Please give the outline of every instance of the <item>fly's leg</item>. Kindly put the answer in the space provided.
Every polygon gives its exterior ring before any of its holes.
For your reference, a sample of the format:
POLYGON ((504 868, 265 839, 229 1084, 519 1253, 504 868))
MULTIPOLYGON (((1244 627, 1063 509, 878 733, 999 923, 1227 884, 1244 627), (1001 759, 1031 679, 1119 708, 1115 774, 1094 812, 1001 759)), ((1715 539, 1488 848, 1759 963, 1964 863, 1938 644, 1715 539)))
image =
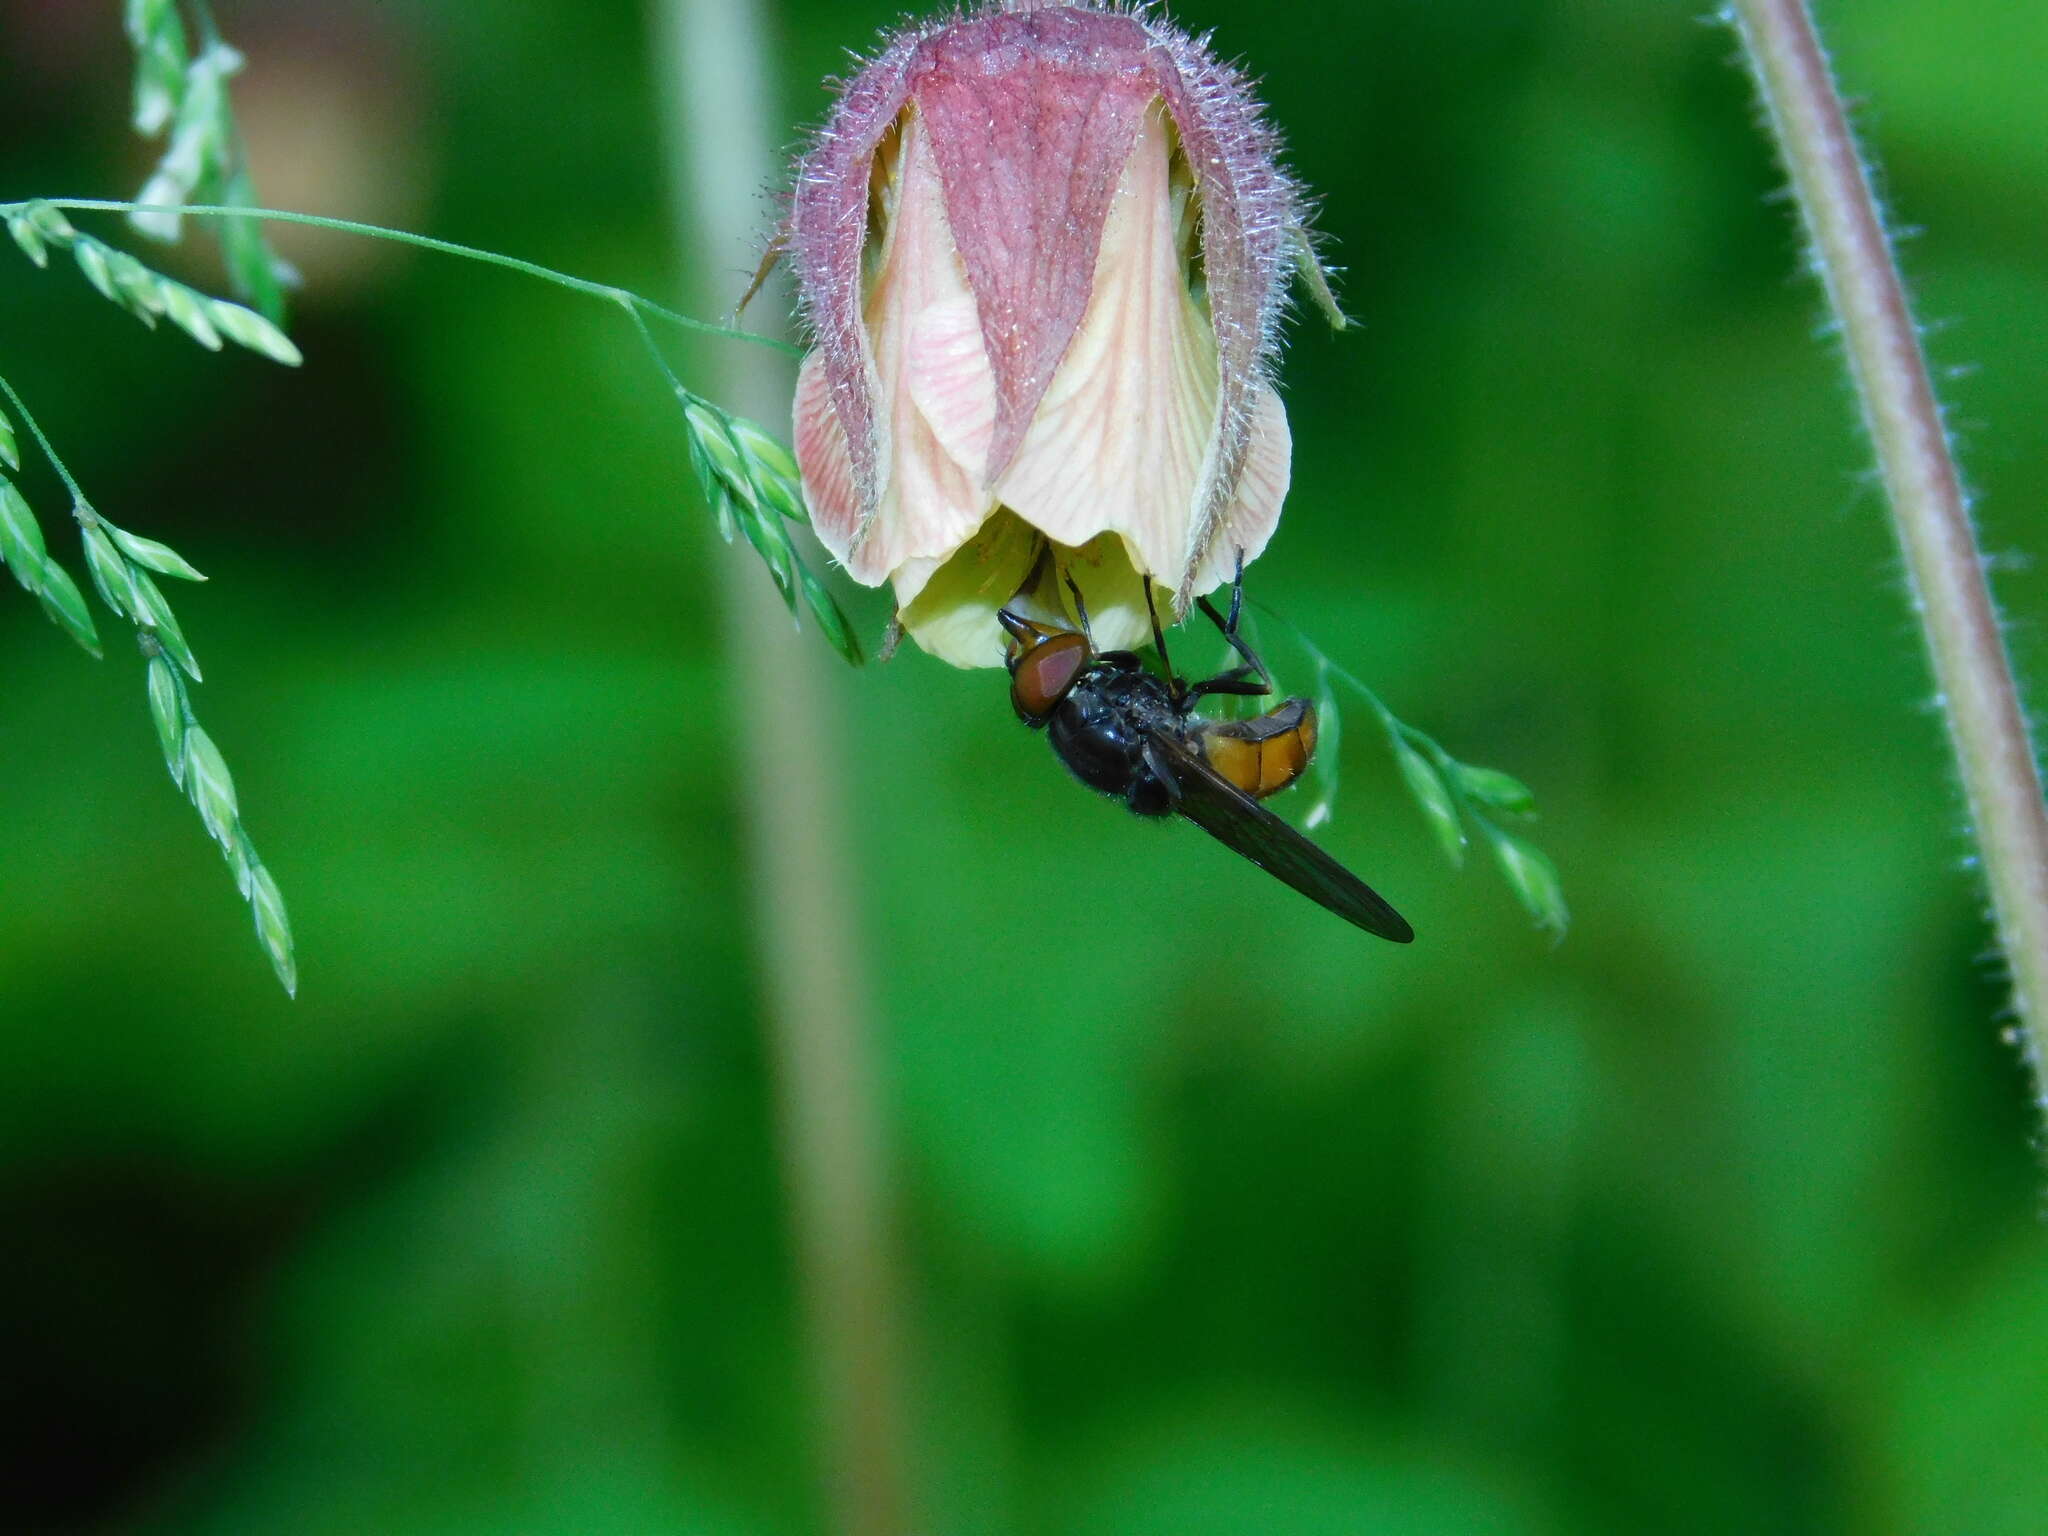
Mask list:
POLYGON ((1140 576, 1143 588, 1154 645, 1165 673, 1171 699, 1178 709, 1187 695, 1187 684, 1179 677, 1171 663, 1166 641, 1156 610, 1152 579, 1147 573, 1140 576))
POLYGON ((1070 570, 1063 572, 1064 582, 1073 599, 1080 630, 1092 647, 1092 634, 1084 596, 1070 570))
POLYGON ((1259 697, 1270 695, 1273 690, 1269 679, 1251 676, 1253 668, 1240 666, 1216 677, 1189 686, 1181 702, 1184 711, 1203 697, 1221 695, 1259 697))
POLYGON ((1241 548, 1238 552, 1232 587, 1232 598, 1228 617, 1222 616, 1205 595, 1197 599, 1198 606, 1217 627, 1233 650, 1243 658, 1244 664, 1189 688, 1182 702, 1190 704, 1204 695, 1222 694, 1260 696, 1273 692, 1273 681, 1264 664, 1238 633, 1242 612, 1243 558, 1241 548))
POLYGON ((1127 801, 1131 809, 1141 814, 1160 815, 1178 806, 1182 801, 1184 792, 1167 752, 1156 740, 1147 739, 1141 750, 1141 760, 1147 773, 1134 779, 1127 801))

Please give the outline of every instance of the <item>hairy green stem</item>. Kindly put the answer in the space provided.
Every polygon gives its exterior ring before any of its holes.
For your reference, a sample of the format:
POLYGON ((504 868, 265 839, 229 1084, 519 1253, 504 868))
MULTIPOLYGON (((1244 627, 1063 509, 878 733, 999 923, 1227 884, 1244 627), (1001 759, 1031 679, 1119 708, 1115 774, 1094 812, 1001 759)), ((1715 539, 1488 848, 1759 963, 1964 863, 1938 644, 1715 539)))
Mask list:
POLYGON ((4 395, 53 469, 72 496, 75 506, 82 507, 89 505, 81 488, 32 413, 14 388, 4 377, 0 377, 0 395, 4 395))
MULTIPOLYGON (((9 381, 0 376, 0 392, 72 496, 71 516, 84 533, 88 571, 104 603, 118 616, 133 621, 146 669, 151 707, 171 776, 192 802, 209 834, 218 842, 255 919, 257 934, 289 996, 297 994, 297 966, 282 895, 245 829, 227 765, 197 719, 186 677, 198 681, 201 671, 168 603, 153 581, 151 571, 196 581, 205 579, 171 549, 118 528, 95 509, 31 411, 9 381)), ((83 597, 54 560, 47 561, 41 580, 32 584, 17 542, 7 557, 21 583, 36 590, 46 609, 94 655, 100 655, 96 632, 85 614, 83 597), (75 607, 58 599, 50 584, 60 578, 75 607)))
MULTIPOLYGON (((871 1003, 855 919, 862 906, 851 878, 836 683, 817 649, 803 646, 771 590, 739 562, 721 560, 735 707, 747 718, 739 790, 745 805, 760 965, 779 1099, 779 1128, 802 1301, 806 1311, 825 1460, 827 1524, 842 1536, 903 1536, 910 1528, 899 1315, 871 1003)), ((773 180, 780 119, 771 109, 761 15, 755 0, 654 0, 657 64, 664 90, 673 217, 708 303, 727 291, 725 275, 757 254, 763 216, 760 189, 773 180)), ((766 352, 724 352, 715 361, 719 397, 757 419, 787 418, 791 380, 766 352)))
POLYGON ((1733 16, 1755 72, 1843 338, 1864 420, 1874 445, 1978 840, 2039 1104, 2048 1111, 2038 1033, 2048 1026, 2048 822, 2037 765, 1980 553, 1917 333, 1872 188, 1804 0, 1733 0, 1733 16))
MULTIPOLYGON (((245 217, 296 224, 389 241, 504 268, 620 305, 637 315, 649 316, 690 332, 759 345, 800 357, 802 350, 786 340, 695 319, 650 301, 630 290, 570 275, 520 258, 414 233, 350 220, 274 209, 219 205, 153 205, 120 200, 43 198, 31 200, 66 212, 171 213, 201 217, 245 217)), ((0 204, 0 212, 28 207, 29 203, 0 204)))

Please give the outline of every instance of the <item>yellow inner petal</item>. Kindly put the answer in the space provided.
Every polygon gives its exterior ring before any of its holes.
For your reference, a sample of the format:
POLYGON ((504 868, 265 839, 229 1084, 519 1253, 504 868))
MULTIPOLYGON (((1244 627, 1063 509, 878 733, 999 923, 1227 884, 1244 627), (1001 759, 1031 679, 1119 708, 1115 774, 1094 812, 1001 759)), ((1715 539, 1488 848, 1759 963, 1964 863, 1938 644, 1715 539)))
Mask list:
POLYGON ((998 509, 966 543, 942 562, 911 561, 897 577, 899 617, 905 631, 925 651, 960 667, 983 667, 1003 664, 1004 634, 995 618, 996 611, 1011 601, 1029 578, 1045 547, 1041 536, 1006 509, 998 509))

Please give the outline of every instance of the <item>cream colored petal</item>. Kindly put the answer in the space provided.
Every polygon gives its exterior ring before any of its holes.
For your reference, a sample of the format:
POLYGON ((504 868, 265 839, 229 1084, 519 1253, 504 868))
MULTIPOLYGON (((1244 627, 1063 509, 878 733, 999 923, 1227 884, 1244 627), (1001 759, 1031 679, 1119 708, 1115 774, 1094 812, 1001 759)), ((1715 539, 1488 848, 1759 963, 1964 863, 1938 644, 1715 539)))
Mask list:
POLYGON ((998 511, 974 537, 941 563, 927 560, 908 561, 898 573, 895 588, 902 627, 923 650, 963 669, 1002 665, 1006 638, 994 614, 1011 600, 1028 579, 1044 547, 1039 535, 1010 513, 998 511))
POLYGON ((913 323, 905 360, 909 392, 931 430, 952 459, 979 484, 984 475, 997 412, 997 395, 978 316, 970 297, 926 305, 913 323))
POLYGON ((1236 493, 1220 529, 1196 565, 1189 593, 1205 593, 1232 579, 1239 549, 1247 565, 1264 550, 1275 528, 1291 481, 1291 435, 1283 404, 1270 384, 1261 384, 1255 397, 1247 455, 1236 493))
POLYGON ((846 563, 856 578, 874 585, 909 559, 944 558, 976 532, 994 503, 970 474, 948 454, 918 408, 909 387, 910 355, 920 316, 929 308, 971 301, 945 215, 943 191, 920 118, 913 112, 907 120, 895 182, 895 203, 885 246, 864 308, 878 385, 877 411, 889 429, 890 454, 882 469, 886 479, 873 519, 853 539, 846 563))
POLYGON ((1195 497, 1214 425, 1218 385, 1214 336, 1184 282, 1169 168, 1169 139, 1162 109, 1155 104, 1142 126, 1105 227, 1089 308, 1014 461, 995 487, 997 498, 1060 543, 1080 548, 1103 532, 1122 533, 1149 572, 1175 582, 1188 561, 1195 497))

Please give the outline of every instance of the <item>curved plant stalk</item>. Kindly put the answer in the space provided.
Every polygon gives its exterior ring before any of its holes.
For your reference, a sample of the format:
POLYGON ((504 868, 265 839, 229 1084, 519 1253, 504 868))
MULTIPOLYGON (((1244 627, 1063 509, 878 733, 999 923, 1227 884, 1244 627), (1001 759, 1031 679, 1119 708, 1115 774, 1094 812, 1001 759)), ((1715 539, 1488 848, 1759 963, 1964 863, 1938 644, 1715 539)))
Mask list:
POLYGON ((1453 868, 1462 868, 1469 844, 1482 843, 1525 912, 1555 942, 1562 940, 1571 920, 1556 865, 1525 836, 1502 823, 1527 823, 1536 817, 1535 795, 1520 780, 1502 771, 1458 760, 1429 733, 1399 718, 1374 689, 1323 651, 1307 634, 1266 603, 1253 598, 1250 606, 1285 630, 1314 663, 1319 740, 1304 782, 1309 794, 1303 829, 1312 830, 1332 819, 1339 787, 1343 712, 1338 699, 1339 688, 1365 704, 1380 728, 1404 784, 1453 868))
POLYGON ((851 625, 822 578, 798 551, 787 525, 809 521, 795 458, 766 430, 685 386, 668 363, 648 323, 653 320, 686 332, 749 342, 794 355, 799 350, 780 338, 692 319, 625 289, 577 277, 506 255, 394 229, 320 216, 223 205, 158 206, 113 200, 38 199, 0 205, 0 220, 37 266, 48 266, 50 249, 69 249, 83 274, 104 295, 153 327, 159 316, 167 317, 203 345, 219 351, 223 336, 288 365, 302 361, 284 333, 255 311, 208 297, 156 273, 129 255, 72 228, 63 211, 130 212, 289 222, 400 243, 512 270, 620 307, 682 407, 690 461, 727 543, 739 532, 760 556, 791 614, 808 609, 825 639, 856 666, 863 656, 851 625))
POLYGON ((1876 451, 1985 869, 2037 1101, 2048 1112, 2039 1032, 2048 1026, 2048 819, 2037 765, 1964 495, 1882 218, 1804 0, 1734 0, 1732 11, 1792 180, 1813 252, 1840 327, 1865 422, 1876 451))
MULTIPOLYGON (((14 387, 0 376, 0 397, 16 414, 72 498, 72 516, 80 528, 91 584, 110 611, 133 622, 145 667, 149 705, 170 776, 192 802, 209 834, 220 846, 253 917, 256 934, 287 994, 295 996, 299 971, 283 897, 245 829, 232 777, 220 750, 195 717, 189 684, 200 681, 200 668, 155 575, 202 582, 205 578, 173 549, 118 527, 97 511, 14 387)), ((0 558, 24 588, 36 594, 51 617, 93 655, 99 655, 98 636, 81 591, 47 550, 38 520, 28 502, 0 475, 0 558)), ((18 444, 10 424, 0 435, 0 463, 18 469, 18 444)))
POLYGON ((412 232, 352 220, 285 210, 237 205, 191 204, 158 204, 112 199, 39 198, 17 203, 0 204, 0 215, 16 215, 38 207, 74 212, 176 215, 289 223, 387 241, 497 266, 616 304, 640 316, 657 320, 688 332, 757 344, 797 358, 803 350, 786 340, 738 328, 697 320, 648 300, 630 290, 565 273, 517 257, 412 232))
MULTIPOLYGON (((845 1536, 900 1536, 916 1527, 909 1515, 899 1309, 871 1005, 854 916, 860 908, 848 866, 846 812, 835 705, 813 654, 800 647, 785 615, 765 591, 724 560, 726 625, 733 687, 748 717, 741 771, 762 985, 779 1098, 779 1136, 824 1449, 826 1527, 845 1536)), ((656 66, 665 89, 672 211, 679 237, 705 292, 761 234, 760 190, 775 174, 776 113, 771 112, 759 8, 748 0, 655 0, 656 66)), ((724 351, 715 359, 717 393, 758 417, 788 418, 790 379, 763 351, 724 351)))

